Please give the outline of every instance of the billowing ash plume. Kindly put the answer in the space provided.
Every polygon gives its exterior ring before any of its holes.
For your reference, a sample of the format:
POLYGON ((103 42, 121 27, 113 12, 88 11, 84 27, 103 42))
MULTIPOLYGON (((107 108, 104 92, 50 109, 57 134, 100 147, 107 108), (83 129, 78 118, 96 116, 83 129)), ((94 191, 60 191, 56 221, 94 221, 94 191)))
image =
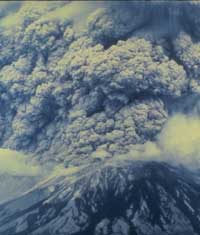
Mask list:
MULTIPOLYGON (((1 14, 0 31, 0 106, 0 143, 2 147, 18 150, 37 156, 41 162, 51 161, 65 162, 66 166, 96 161, 96 158, 105 158, 128 153, 138 146, 158 140, 159 134, 172 115, 178 111, 186 115, 195 113, 197 120, 199 115, 198 104, 200 87, 199 76, 200 53, 199 32, 200 25, 198 16, 200 12, 200 4, 196 2, 167 2, 163 3, 151 2, 98 2, 100 3, 60 1, 61 2, 25 2, 20 6, 5 5, 6 12, 1 14), (187 24, 192 25, 190 29, 187 24)), ((194 125, 191 118, 188 125, 194 125)), ((165 134, 169 129, 164 129, 165 134)))

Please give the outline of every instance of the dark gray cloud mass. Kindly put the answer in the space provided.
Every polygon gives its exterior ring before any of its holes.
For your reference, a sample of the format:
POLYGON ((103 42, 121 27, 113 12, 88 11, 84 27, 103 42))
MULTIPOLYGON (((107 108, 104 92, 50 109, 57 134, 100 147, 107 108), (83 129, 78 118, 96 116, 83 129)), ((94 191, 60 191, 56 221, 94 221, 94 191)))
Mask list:
MULTIPOLYGON (((200 7, 198 2, 136 2, 104 2, 98 3, 62 1, 58 2, 23 2, 20 6, 7 3, 1 12, 0 35, 0 133, 0 143, 2 147, 10 148, 30 153, 37 156, 43 162, 49 159, 70 164, 79 164, 90 156, 97 155, 111 156, 129 151, 129 146, 155 140, 156 136, 160 132, 170 116, 176 109, 176 104, 182 99, 189 100, 194 94, 197 101, 200 90, 199 74, 200 56, 200 23, 199 19, 200 7)), ((194 108, 195 102, 186 102, 189 106, 190 111, 194 108)))

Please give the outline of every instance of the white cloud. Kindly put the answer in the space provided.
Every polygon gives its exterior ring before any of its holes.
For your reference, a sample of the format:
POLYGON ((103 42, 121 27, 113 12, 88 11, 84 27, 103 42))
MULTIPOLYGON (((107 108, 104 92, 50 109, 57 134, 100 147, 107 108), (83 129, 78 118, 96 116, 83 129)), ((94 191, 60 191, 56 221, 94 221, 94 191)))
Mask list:
POLYGON ((162 131, 158 138, 158 146, 167 157, 172 160, 188 165, 196 165, 196 164, 200 165, 200 118, 196 117, 189 116, 189 117, 179 114, 178 114, 170 119, 162 131))
POLYGON ((27 161, 27 157, 21 153, 7 149, 2 149, 1 147, 0 152, 0 174, 4 174, 5 173, 10 175, 27 176, 34 176, 40 174, 40 167, 32 164, 27 161))
POLYGON ((118 159, 123 159, 146 160, 150 161, 154 160, 161 161, 165 161, 177 164, 182 164, 189 167, 200 167, 200 120, 198 117, 186 116, 182 114, 177 114, 171 117, 164 127, 161 132, 158 136, 156 142, 152 142, 148 141, 143 144, 132 145, 129 150, 128 154, 118 156, 118 159))

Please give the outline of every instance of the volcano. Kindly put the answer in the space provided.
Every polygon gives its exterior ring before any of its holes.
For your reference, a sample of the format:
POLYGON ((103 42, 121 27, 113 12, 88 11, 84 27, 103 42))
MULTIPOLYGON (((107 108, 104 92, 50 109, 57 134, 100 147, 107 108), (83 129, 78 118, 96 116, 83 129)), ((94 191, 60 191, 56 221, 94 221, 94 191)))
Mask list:
POLYGON ((15 200, 5 203, 0 206, 0 235, 53 235, 57 234, 62 235, 134 235, 181 235, 186 234, 195 235, 200 234, 200 181, 198 174, 192 173, 182 167, 171 166, 167 163, 155 162, 135 162, 125 161, 123 162, 112 162, 96 166, 87 166, 80 169, 74 169, 73 172, 67 171, 61 175, 53 177, 36 186, 31 190, 15 200))

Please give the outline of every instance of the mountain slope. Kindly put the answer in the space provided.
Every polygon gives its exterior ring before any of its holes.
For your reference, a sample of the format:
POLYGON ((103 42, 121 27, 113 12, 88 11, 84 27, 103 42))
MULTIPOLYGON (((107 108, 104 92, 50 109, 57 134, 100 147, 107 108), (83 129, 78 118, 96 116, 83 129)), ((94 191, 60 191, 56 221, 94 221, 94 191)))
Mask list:
POLYGON ((186 169, 173 167, 165 163, 151 162, 146 163, 142 162, 131 162, 127 161, 119 164, 115 162, 104 165, 89 167, 79 170, 73 173, 55 177, 37 187, 21 197, 0 206, 0 234, 3 235, 34 235, 54 235, 58 234, 63 235, 89 235, 87 234, 104 235, 153 235, 157 234, 162 235, 189 234, 191 235, 200 234, 200 185, 198 179, 186 169))

